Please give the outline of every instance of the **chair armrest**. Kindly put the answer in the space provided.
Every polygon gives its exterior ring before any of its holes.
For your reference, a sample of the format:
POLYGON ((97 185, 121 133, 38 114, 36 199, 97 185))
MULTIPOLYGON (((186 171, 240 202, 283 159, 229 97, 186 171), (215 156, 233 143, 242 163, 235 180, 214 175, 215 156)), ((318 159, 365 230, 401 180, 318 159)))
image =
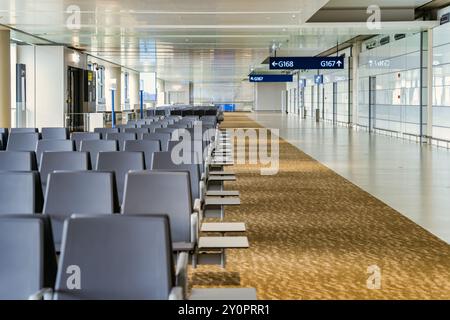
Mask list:
POLYGON ((183 289, 179 287, 173 287, 169 295, 168 300, 183 300, 183 289))
POLYGON ((203 203, 206 191, 206 185, 204 181, 200 181, 199 184, 200 199, 201 203, 203 203))
POLYGON ((51 288, 42 288, 37 292, 29 296, 28 300, 53 300, 53 289, 51 288))
POLYGON ((194 200, 194 204, 193 211, 197 213, 200 213, 202 205, 202 201, 198 198, 194 200))
POLYGON ((187 267, 188 269, 189 255, 185 252, 183 252, 178 254, 176 269, 176 286, 182 289, 182 295, 183 297, 187 297, 188 284, 188 278, 187 267))
POLYGON ((196 243, 198 243, 199 223, 198 213, 195 212, 191 214, 191 242, 196 243))

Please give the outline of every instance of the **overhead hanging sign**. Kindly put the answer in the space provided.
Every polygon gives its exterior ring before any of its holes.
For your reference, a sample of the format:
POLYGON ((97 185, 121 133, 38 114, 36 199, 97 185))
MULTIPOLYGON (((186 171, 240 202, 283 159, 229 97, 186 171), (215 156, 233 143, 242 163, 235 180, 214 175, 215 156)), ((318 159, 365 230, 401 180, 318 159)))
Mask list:
POLYGON ((293 80, 293 75, 283 75, 265 74, 261 74, 257 75, 249 75, 249 82, 292 82, 293 80))
POLYGON ((290 69, 294 70, 298 69, 300 70, 315 69, 344 69, 344 56, 338 57, 270 57, 269 63, 270 69, 290 69))

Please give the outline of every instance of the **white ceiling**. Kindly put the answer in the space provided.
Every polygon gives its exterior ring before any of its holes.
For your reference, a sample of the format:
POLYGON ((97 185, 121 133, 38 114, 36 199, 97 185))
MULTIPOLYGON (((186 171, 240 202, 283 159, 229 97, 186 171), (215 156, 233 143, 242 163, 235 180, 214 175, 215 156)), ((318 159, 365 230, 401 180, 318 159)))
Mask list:
MULTIPOLYGON (((81 48, 92 54, 139 71, 157 71, 158 77, 168 80, 181 80, 201 82, 240 81, 252 68, 256 68, 269 54, 269 49, 273 42, 281 45, 281 53, 300 55, 314 55, 359 34, 373 33, 362 24, 304 24, 308 19, 330 1, 326 0, 151 0, 144 1, 140 0, 0 0, 0 23, 55 42, 81 48), (71 4, 81 8, 81 29, 69 30, 66 23, 69 15, 66 11, 71 4)), ((384 32, 397 32, 401 29, 415 30, 426 27, 426 23, 410 23, 383 24, 384 32)), ((428 1, 396 0, 416 6, 428 1)), ((331 6, 340 2, 347 6, 355 1, 331 0, 331 6)), ((394 2, 390 0, 382 3, 394 2)), ((375 3, 380 1, 370 0, 375 3)))

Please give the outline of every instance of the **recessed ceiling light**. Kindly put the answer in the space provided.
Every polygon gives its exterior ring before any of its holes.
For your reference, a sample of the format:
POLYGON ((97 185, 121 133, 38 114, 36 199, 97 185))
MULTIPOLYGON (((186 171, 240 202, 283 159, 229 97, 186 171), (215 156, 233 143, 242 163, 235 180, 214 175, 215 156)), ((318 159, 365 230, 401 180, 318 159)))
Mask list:
POLYGON ((292 18, 296 18, 296 15, 294 14, 293 13, 292 18))

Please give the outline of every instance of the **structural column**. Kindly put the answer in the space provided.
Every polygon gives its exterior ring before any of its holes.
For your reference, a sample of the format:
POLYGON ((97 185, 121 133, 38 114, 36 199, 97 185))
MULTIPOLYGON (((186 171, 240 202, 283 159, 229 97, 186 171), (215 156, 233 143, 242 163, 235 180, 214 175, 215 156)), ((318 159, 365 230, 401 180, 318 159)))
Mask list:
POLYGON ((427 121, 427 125, 426 134, 429 138, 433 136, 433 29, 428 29, 427 60, 427 121))
POLYGON ((361 43, 362 42, 358 41, 354 43, 352 50, 352 108, 351 112, 352 116, 350 126, 356 126, 358 121, 358 116, 359 94, 359 57, 361 50, 361 43))
POLYGON ((11 127, 11 81, 10 50, 10 30, 0 30, 0 128, 6 127, 7 128, 11 127))

